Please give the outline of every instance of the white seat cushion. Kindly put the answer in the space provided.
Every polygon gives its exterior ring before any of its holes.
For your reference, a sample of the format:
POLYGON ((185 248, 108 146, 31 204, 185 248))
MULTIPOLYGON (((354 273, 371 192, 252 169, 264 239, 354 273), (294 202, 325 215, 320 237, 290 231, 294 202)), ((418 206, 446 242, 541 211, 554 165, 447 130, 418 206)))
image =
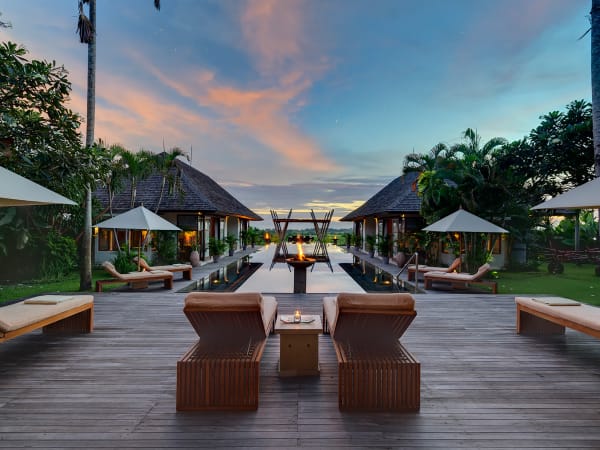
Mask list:
POLYGON ((537 301, 530 297, 516 297, 515 302, 522 305, 541 312, 550 316, 571 321, 595 330, 600 331, 600 308, 588 305, 582 304, 578 306, 570 305, 550 305, 537 301))
POLYGON ((41 304, 21 302, 5 306, 0 308, 0 331, 5 333, 22 328, 58 314, 83 305, 93 303, 93 296, 89 295, 73 295, 69 301, 61 301, 54 304, 41 304))

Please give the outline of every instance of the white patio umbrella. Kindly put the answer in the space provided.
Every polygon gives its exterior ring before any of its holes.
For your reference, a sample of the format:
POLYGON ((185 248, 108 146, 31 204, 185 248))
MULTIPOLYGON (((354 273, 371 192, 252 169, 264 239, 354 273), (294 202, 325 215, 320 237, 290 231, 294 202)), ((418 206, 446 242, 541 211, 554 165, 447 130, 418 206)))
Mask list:
MULTIPOLYGON (((455 212, 443 218, 424 228, 423 231, 436 232, 478 233, 509 233, 508 231, 461 208, 455 212)), ((462 238, 460 244, 459 254, 462 255, 462 238)))
POLYGON ((448 232, 463 232, 486 233, 508 233, 508 231, 463 209, 460 209, 455 212, 422 229, 425 231, 448 232))
POLYGON ((11 171, 3 167, 0 167, 0 207, 36 205, 55 204, 61 204, 76 205, 76 203, 65 197, 11 171))
POLYGON ((583 184, 553 198, 537 205, 531 208, 535 210, 548 209, 596 209, 600 208, 600 178, 595 178, 595 179, 583 184))
MULTIPOLYGON (((540 210, 544 209, 548 210, 559 209, 600 209, 600 178, 596 178, 555 197, 532 207, 533 210, 540 210)), ((574 234, 575 234, 575 250, 579 250, 579 214, 577 211, 574 234)))
MULTIPOLYGON (((164 231, 181 231, 181 229, 175 225, 142 206, 140 206, 94 225, 94 227, 102 228, 121 229, 138 230, 155 231, 159 230, 164 231)), ((140 268, 140 262, 142 241, 140 233, 140 240, 138 250, 138 271, 140 268)))

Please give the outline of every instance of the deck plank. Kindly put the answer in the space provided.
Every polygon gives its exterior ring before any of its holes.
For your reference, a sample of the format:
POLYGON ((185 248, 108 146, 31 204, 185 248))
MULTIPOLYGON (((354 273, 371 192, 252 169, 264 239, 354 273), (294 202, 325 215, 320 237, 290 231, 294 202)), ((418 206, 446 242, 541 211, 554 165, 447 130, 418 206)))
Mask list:
MULTIPOLYGON (((35 332, 0 344, 0 448, 206 448, 396 448, 600 448, 600 341, 568 329, 565 336, 535 337, 516 335, 514 297, 449 293, 416 295, 417 317, 401 341, 421 362, 421 409, 419 413, 341 413, 337 406, 337 369, 335 355, 329 336, 319 336, 321 377, 279 378, 277 374, 279 335, 270 336, 262 361, 259 410, 250 412, 175 412, 175 369, 177 360, 198 337, 182 313, 184 295, 158 290, 143 292, 110 292, 95 294, 95 329, 90 335, 53 336, 35 332)), ((321 314, 321 294, 276 294, 282 315, 300 307, 305 314, 321 314)))

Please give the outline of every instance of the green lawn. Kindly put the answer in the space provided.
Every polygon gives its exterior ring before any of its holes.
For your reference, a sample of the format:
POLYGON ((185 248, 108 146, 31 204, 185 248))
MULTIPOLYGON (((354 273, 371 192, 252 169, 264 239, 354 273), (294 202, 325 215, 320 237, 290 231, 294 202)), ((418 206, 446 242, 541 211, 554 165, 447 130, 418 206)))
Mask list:
MULTIPOLYGON (((501 271, 498 275, 498 294, 508 294, 513 295, 528 294, 561 296, 594 305, 600 306, 600 277, 595 276, 593 265, 585 265, 565 264, 565 270, 563 274, 557 275, 550 274, 545 270, 546 266, 542 266, 539 272, 509 272, 501 271)), ((30 282, 4 286, 0 286, 0 304, 11 300, 28 297, 39 294, 67 292, 76 292, 79 288, 79 274, 75 272, 59 281, 53 282, 30 282)), ((102 268, 93 272, 93 280, 105 278, 106 274, 102 268)), ((116 288, 122 285, 106 285, 106 289, 116 288)))
MULTIPOLYGON (((0 285, 0 305, 9 301, 17 299, 30 297, 35 295, 44 294, 68 292, 77 292, 79 289, 79 272, 74 272, 69 275, 64 277, 58 281, 32 281, 11 285, 0 285)), ((93 271, 93 277, 92 290, 93 290, 96 279, 109 278, 103 269, 98 269, 93 271)), ((117 284, 107 286, 103 289, 106 290, 122 286, 117 284)))
POLYGON ((587 264, 579 266, 567 263, 563 274, 554 275, 547 272, 545 264, 541 266, 539 272, 499 272, 498 280, 498 294, 540 294, 565 297, 590 304, 600 306, 600 277, 595 276, 595 265, 587 264))

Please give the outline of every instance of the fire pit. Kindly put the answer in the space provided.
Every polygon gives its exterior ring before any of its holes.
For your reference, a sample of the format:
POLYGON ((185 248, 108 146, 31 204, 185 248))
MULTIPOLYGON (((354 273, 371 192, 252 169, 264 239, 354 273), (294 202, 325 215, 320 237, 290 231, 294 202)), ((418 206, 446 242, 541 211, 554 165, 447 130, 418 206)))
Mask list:
POLYGON ((314 258, 309 258, 305 256, 302 250, 301 244, 297 243, 298 252, 296 256, 291 258, 286 258, 286 263, 294 269, 294 293, 306 293, 306 282, 307 276, 306 272, 308 267, 312 266, 316 261, 314 258))

